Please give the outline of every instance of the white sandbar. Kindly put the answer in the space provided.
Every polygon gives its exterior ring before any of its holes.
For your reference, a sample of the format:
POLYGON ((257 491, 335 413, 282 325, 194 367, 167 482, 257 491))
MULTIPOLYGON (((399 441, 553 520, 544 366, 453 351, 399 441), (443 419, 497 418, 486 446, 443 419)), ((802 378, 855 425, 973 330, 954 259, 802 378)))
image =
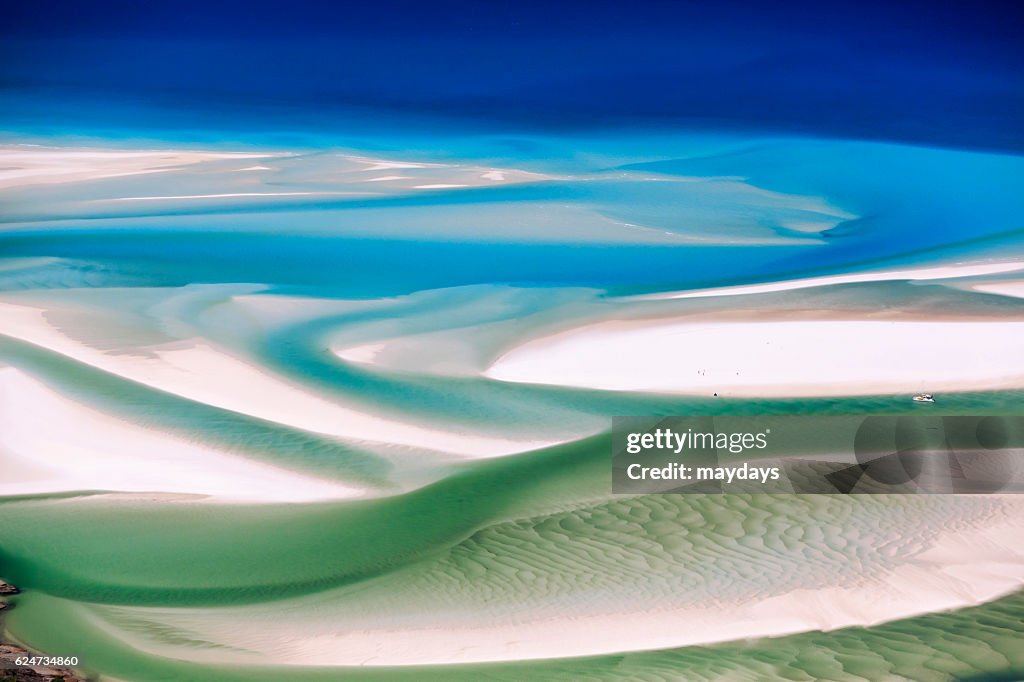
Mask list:
POLYGON ((822 320, 703 322, 664 320, 596 323, 527 342, 503 354, 484 374, 500 381, 571 386, 597 389, 728 396, 817 396, 981 390, 1024 386, 1024 322, 1014 321, 822 320))
POLYGON ((0 369, 0 468, 5 473, 0 479, 0 497, 73 491, 100 491, 211 496, 218 501, 249 502, 303 502, 361 496, 365 490, 310 476, 224 452, 198 442, 122 420, 65 397, 22 371, 9 367, 0 369))
POLYGON ((653 294, 633 297, 637 300, 653 300, 699 298, 715 296, 729 296, 768 293, 840 284, 903 280, 912 281, 937 280, 981 276, 1024 270, 1024 262, 1020 261, 967 264, 957 264, 899 270, 891 270, 785 280, 760 284, 731 286, 688 291, 653 294))

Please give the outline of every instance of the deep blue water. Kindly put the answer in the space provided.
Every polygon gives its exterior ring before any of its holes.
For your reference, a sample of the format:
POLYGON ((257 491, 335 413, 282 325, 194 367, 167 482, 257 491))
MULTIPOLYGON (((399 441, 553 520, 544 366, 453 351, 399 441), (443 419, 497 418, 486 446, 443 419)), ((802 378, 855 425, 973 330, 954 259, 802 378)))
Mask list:
POLYGON ((495 131, 606 129, 689 129, 879 139, 945 146, 1024 150, 1024 54, 1020 40, 1024 14, 1015 3, 835 2, 625 2, 499 3, 437 2, 216 2, 137 3, 120 1, 91 3, 6 3, 0 16, 0 128, 48 134, 149 135, 172 132, 176 138, 275 140, 286 145, 311 133, 340 143, 386 129, 425 134, 495 131))

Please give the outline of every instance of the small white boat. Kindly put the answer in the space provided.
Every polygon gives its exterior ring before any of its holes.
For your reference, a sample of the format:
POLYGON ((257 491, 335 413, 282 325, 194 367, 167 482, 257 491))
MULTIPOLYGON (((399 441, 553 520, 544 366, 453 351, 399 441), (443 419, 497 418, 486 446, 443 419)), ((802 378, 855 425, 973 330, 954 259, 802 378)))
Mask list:
POLYGON ((912 400, 916 402, 920 402, 935 403, 934 399, 932 395, 928 393, 922 393, 913 396, 912 400))

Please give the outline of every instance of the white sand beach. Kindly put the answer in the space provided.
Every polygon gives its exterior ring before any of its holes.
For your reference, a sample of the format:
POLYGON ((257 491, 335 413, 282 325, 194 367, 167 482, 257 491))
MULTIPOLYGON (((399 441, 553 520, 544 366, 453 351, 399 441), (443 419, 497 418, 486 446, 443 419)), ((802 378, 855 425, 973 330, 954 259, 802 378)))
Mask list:
POLYGON ((19 369, 0 367, 0 468, 5 472, 0 481, 0 497, 78 491, 106 491, 144 494, 209 496, 215 501, 260 503, 275 502, 300 502, 357 497, 366 493, 364 489, 291 471, 218 450, 191 439, 125 421, 63 396, 19 369))
POLYGON ((981 390, 1024 387, 1024 321, 818 319, 707 321, 661 319, 646 321, 606 321, 527 341, 500 356, 484 374, 499 381, 559 385, 608 390, 745 397, 772 396, 825 396, 981 390))

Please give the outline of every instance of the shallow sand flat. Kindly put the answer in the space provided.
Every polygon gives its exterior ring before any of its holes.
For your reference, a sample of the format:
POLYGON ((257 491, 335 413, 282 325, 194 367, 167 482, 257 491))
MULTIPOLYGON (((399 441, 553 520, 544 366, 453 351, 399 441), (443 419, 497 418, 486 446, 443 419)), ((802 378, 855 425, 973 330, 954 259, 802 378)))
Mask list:
POLYGON ((544 290, 499 286, 471 286, 425 291, 384 301, 394 307, 389 311, 383 311, 379 319, 344 327, 328 337, 331 352, 344 362, 387 370, 432 375, 476 377, 488 366, 495 353, 536 326, 588 311, 601 292, 580 287, 544 290))
POLYGON ((540 182, 548 176, 520 169, 502 169, 469 164, 434 164, 396 163, 407 170, 401 175, 382 175, 377 167, 390 162, 323 151, 313 152, 283 151, 234 152, 65 148, 14 145, 0 148, 0 193, 7 195, 7 209, 1 222, 37 224, 45 220, 91 217, 95 219, 171 213, 234 210, 258 211, 287 205, 300 206, 323 202, 362 201, 390 196, 423 194, 438 190, 488 188, 540 182))
POLYGON ((496 380, 602 389, 730 396, 820 396, 984 390, 1024 386, 1024 322, 886 320, 800 320, 779 321, 713 322, 658 320, 634 322, 603 322, 528 341, 507 351, 484 374, 496 380))
POLYGON ((369 193, 353 192, 325 191, 298 191, 294 192, 230 192, 215 194, 174 195, 164 196, 136 196, 97 200, 98 201, 153 201, 176 200, 195 200, 229 198, 274 197, 319 196, 373 196, 369 193))
POLYGON ((362 495, 365 491, 340 483, 316 478, 230 454, 181 437, 123 421, 66 398, 20 370, 0 367, 0 467, 5 472, 0 484, 0 496, 33 495, 74 491, 105 491, 212 496, 214 501, 256 502, 292 502, 350 498, 362 495))
POLYGON ((896 270, 890 270, 786 280, 761 284, 742 285, 678 292, 669 292, 633 297, 638 300, 654 300, 696 298, 756 294, 852 283, 876 282, 896 280, 925 281, 973 277, 1024 270, 1024 261, 1009 261, 990 263, 958 264, 896 270))
POLYGON ((1024 298, 1024 280, 1007 280, 1009 281, 990 282, 967 285, 971 291, 1010 297, 1013 298, 1024 298))
POLYGON ((486 167, 473 164, 425 162, 376 158, 349 154, 338 154, 334 156, 357 166, 351 172, 362 182, 389 183, 397 182, 400 187, 415 189, 433 189, 483 187, 511 183, 534 182, 551 178, 547 175, 520 169, 486 167), (396 174, 380 173, 392 170, 402 171, 396 174))
POLYGON ((1024 553, 1015 541, 1022 530, 1021 503, 1013 497, 903 498, 754 496, 659 496, 613 501, 572 511, 492 524, 441 554, 361 584, 300 598, 251 606, 203 609, 83 607, 92 625, 149 654, 202 662, 342 666, 414 665, 555 658, 668 648, 880 623, 923 613, 969 606, 1000 597, 1024 585, 1024 553), (180 645, 184 641, 206 641, 202 649, 180 645), (906 522, 918 529, 913 538, 905 535, 906 522))
MULTIPOLYGON (((0 360, 12 364, 0 416, 0 473, 15 466, 21 491, 63 490, 110 477, 128 493, 4 501, 0 506, 2 568, 25 592, 4 621, 13 635, 49 653, 87 652, 91 672, 132 682, 453 679, 845 680, 978 678, 1024 670, 1020 623, 1022 579, 1022 498, 974 496, 610 495, 607 433, 536 452, 519 452, 535 442, 606 430, 611 414, 891 413, 914 408, 908 394, 935 386, 899 385, 892 396, 789 399, 791 375, 801 396, 894 380, 932 350, 946 366, 974 368, 970 380, 991 378, 990 364, 1014 379, 1024 317, 1019 300, 972 288, 1000 286, 1024 277, 1019 252, 1017 162, 965 164, 963 152, 908 150, 922 161, 900 166, 884 155, 853 164, 858 147, 825 142, 813 163, 797 163, 802 143, 768 146, 756 164, 677 170, 716 177, 673 180, 655 170, 616 168, 621 162, 686 155, 658 133, 642 155, 632 142, 601 137, 636 159, 549 158, 549 143, 513 153, 471 154, 430 165, 388 141, 359 156, 326 150, 253 159, 223 158, 111 178, 1 189, 11 257, 58 262, 16 261, 0 298, 0 360), (480 378, 502 353, 538 350, 527 365, 558 373, 578 358, 574 347, 549 363, 542 338, 591 344, 596 378, 611 366, 656 382, 673 370, 698 369, 677 395, 564 389, 480 378), (779 400, 716 400, 711 382, 729 383, 740 370, 753 380, 721 391, 774 391, 779 400), (835 183, 770 182, 791 171, 836 176, 835 183), (914 616, 998 599, 957 621, 958 612, 914 616), (685 353, 661 339, 689 324, 685 353), (487 167, 492 163, 545 171, 543 179, 487 167), (919 265, 850 264, 868 255, 919 265), (768 339, 780 355, 743 344, 768 339), (348 490, 313 493, 333 480, 348 490)), ((1016 409, 1022 390, 939 394, 939 410, 1000 413, 1016 409)), ((566 153, 583 140, 560 141, 566 153)))
MULTIPOLYGON (((439 163, 375 158, 326 150, 257 152, 235 156, 230 152, 188 159, 190 164, 173 165, 176 155, 208 153, 167 151, 161 165, 139 161, 122 171, 86 169, 41 187, 24 186, 9 194, 6 211, 0 222, 15 229, 39 229, 43 223, 140 217, 162 219, 158 225, 194 225, 194 221, 174 222, 176 217, 211 212, 220 215, 240 214, 217 222, 264 223, 253 216, 265 210, 317 210, 360 207, 361 213, 342 216, 330 215, 315 229, 374 236, 389 234, 405 238, 429 236, 484 241, 524 240, 562 243, 584 241, 651 244, 821 246, 820 234, 855 216, 815 196, 793 195, 764 190, 733 178, 679 178, 674 176, 593 169, 577 173, 552 174, 522 167, 495 167, 470 163, 439 163), (377 214, 371 204, 401 198, 410 203, 405 211, 377 214), (550 200, 561 185, 580 192, 580 201, 550 200), (509 192, 496 192, 489 202, 487 190, 506 188, 509 192), (466 196, 471 206, 456 197, 466 196)), ((59 154, 121 163, 149 151, 54 149, 26 146, 18 148, 19 185, 40 184, 25 180, 23 165, 45 166, 48 173, 62 172, 50 157, 59 154)), ((307 215, 287 220, 271 219, 273 230, 295 223, 307 229, 319 222, 307 215)))
POLYGON ((142 349, 136 354, 111 354, 102 352, 72 338, 48 322, 42 308, 0 302, 0 318, 4 321, 2 334, 46 348, 124 378, 206 404, 317 433, 349 439, 423 447, 469 457, 500 456, 550 445, 551 441, 513 440, 451 430, 447 431, 377 416, 348 407, 296 385, 232 355, 203 339, 194 339, 142 349))
MULTIPOLYGON (((214 151, 179 149, 131 149, 45 146, 26 144, 0 145, 0 190, 30 185, 67 183, 161 172, 210 161, 242 161, 241 165, 218 168, 222 173, 263 172, 284 173, 284 179, 311 181, 398 183, 399 187, 418 189, 474 187, 543 180, 548 176, 530 171, 464 164, 420 163, 408 161, 394 161, 344 154, 321 153, 309 154, 285 151, 214 151), (385 169, 403 169, 402 175, 379 175, 385 169), (260 163, 252 164, 252 159, 260 159, 260 163)), ((188 196, 128 197, 124 199, 160 199, 193 198, 188 196)), ((220 181, 250 184, 251 180, 231 180, 221 175, 220 181)), ((207 174, 205 184, 218 179, 207 174)))
POLYGON ((976 607, 915 617, 864 628, 854 628, 674 649, 607 654, 603 656, 428 667, 411 666, 384 668, 368 666, 339 668, 307 667, 283 671, 280 666, 217 666, 146 655, 94 628, 74 604, 39 593, 22 594, 19 609, 10 616, 23 629, 45 630, 48 622, 62 622, 63 628, 44 641, 54 642, 57 649, 73 646, 88 647, 91 659, 104 671, 104 679, 143 682, 279 682, 286 678, 315 682, 469 682, 485 680, 553 682, 576 679, 610 682, 630 680, 713 682, 762 682, 766 680, 832 680, 836 682, 863 682, 867 680, 904 680, 908 682, 934 682, 1017 679, 1014 671, 1024 668, 1024 654, 1020 646, 1020 612, 1024 602, 1024 593, 1019 593, 976 607))
MULTIPOLYGON (((794 282, 783 282, 777 292, 771 285, 704 290, 689 296, 663 298, 652 296, 610 296, 599 290, 579 288, 565 291, 561 297, 511 320, 485 318, 448 322, 446 312, 454 303, 442 300, 432 317, 438 324, 428 328, 405 324, 409 316, 399 307, 384 325, 369 323, 352 333, 331 338, 331 351, 344 362, 384 371, 439 376, 480 376, 498 359, 526 339, 555 337, 605 321, 626 325, 657 325, 669 321, 697 323, 743 323, 811 321, 932 322, 1006 322, 1023 320, 1019 307, 977 294, 988 293, 1012 296, 1018 286, 1017 280, 1004 281, 991 276, 1024 266, 1015 262, 883 272, 849 288, 828 286, 827 278, 794 282), (915 281, 939 281, 941 286, 916 287, 915 281)), ((705 366, 703 376, 710 377, 712 372, 705 366)))
POLYGON ((0 147, 0 190, 31 185, 66 183, 160 172, 212 160, 265 158, 274 155, 266 153, 175 150, 123 150, 47 147, 31 145, 8 145, 0 147))

